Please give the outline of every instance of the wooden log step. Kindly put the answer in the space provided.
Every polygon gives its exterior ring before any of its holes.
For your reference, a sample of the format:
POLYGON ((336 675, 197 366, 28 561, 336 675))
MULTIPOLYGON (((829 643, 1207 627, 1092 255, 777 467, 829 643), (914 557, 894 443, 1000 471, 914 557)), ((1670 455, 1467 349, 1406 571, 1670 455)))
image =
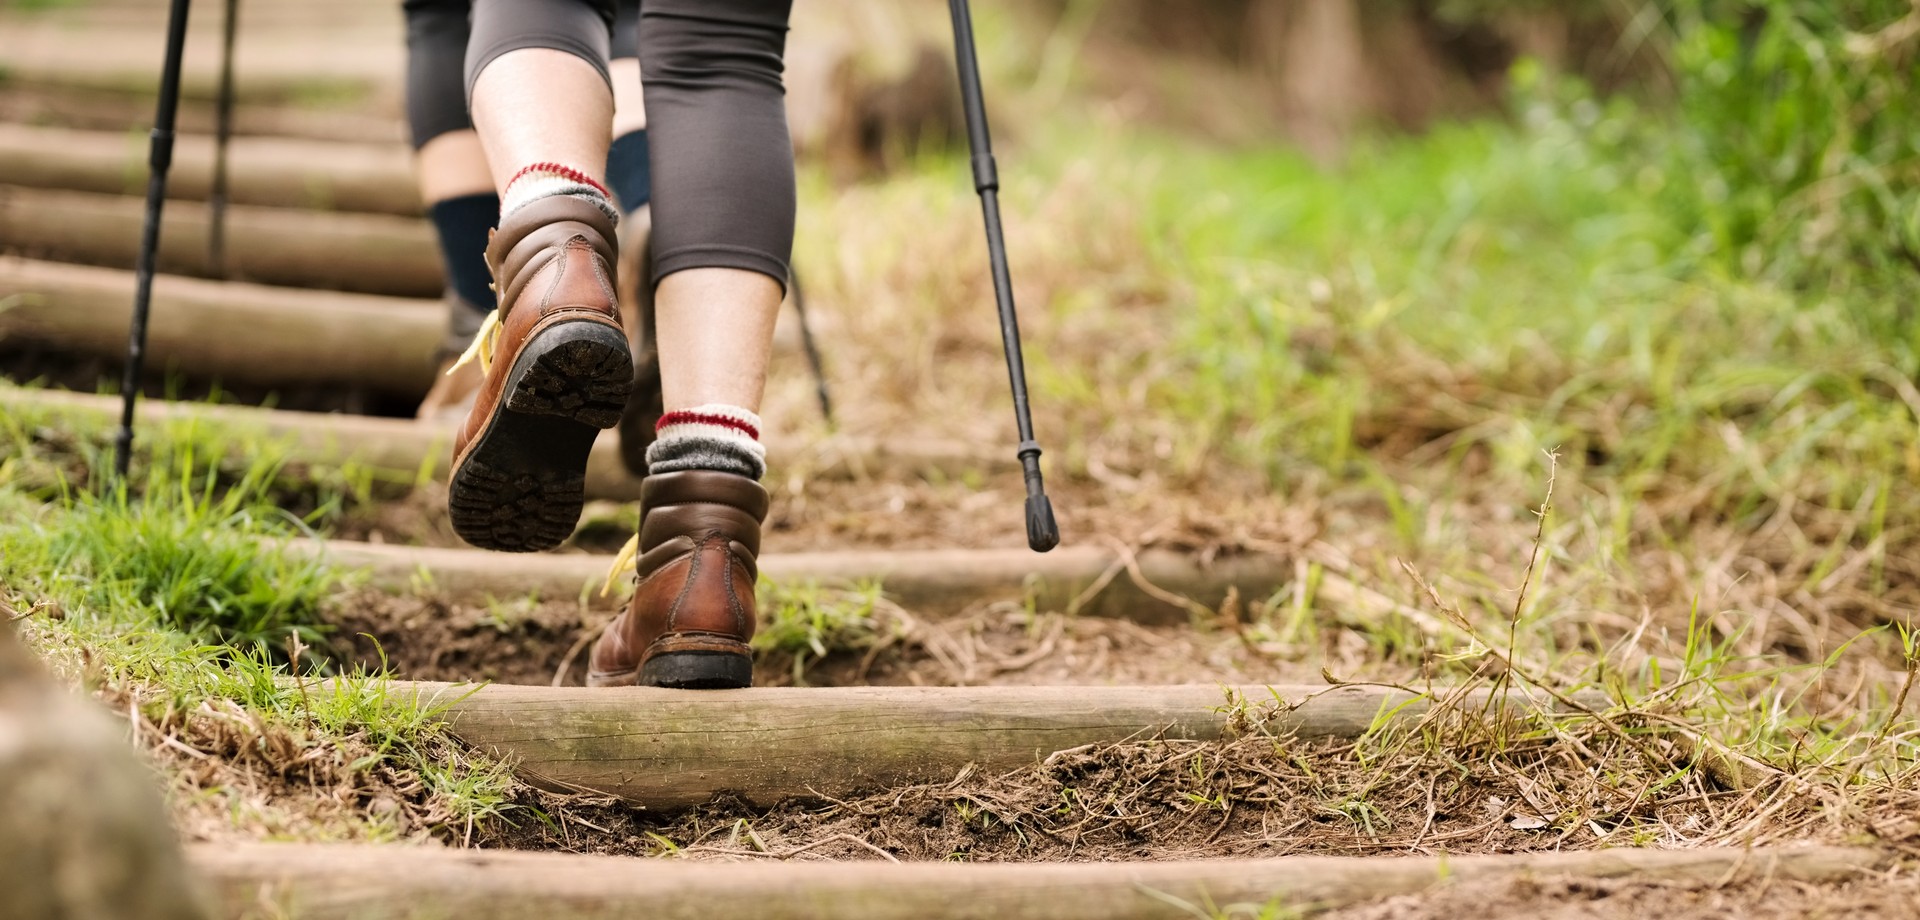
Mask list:
MULTIPOLYGON (((397 14, 362 24, 338 18, 319 29, 261 29, 258 23, 248 26, 246 10, 241 11, 241 33, 234 49, 235 92, 240 99, 289 105, 325 106, 368 105, 370 99, 386 111, 398 113, 405 60, 403 22, 397 14)), ((121 17, 109 13, 105 21, 77 22, 58 16, 7 15, 0 23, 9 40, 0 44, 0 68, 12 84, 80 88, 145 96, 156 94, 166 45, 160 28, 120 22, 121 17)), ((222 61, 220 12, 190 15, 187 41, 182 60, 180 92, 183 99, 214 100, 222 61)))
MULTIPOLYGON (((405 144, 394 143, 376 145, 279 138, 239 137, 231 141, 228 165, 228 201, 235 204, 377 213, 416 217, 423 213, 405 144)), ((26 187, 143 196, 147 180, 147 136, 137 134, 0 124, 0 174, 9 183, 26 187)), ((167 190, 170 199, 206 201, 211 192, 215 149, 211 137, 182 135, 176 143, 167 190)))
MULTIPOLYGON (((445 334, 446 310, 439 301, 222 282, 163 275, 155 277, 149 329, 148 367, 158 370, 173 369, 205 378, 268 385, 338 382, 357 383, 400 394, 424 395, 436 371, 435 351, 445 334)), ((0 256, 0 300, 19 295, 0 315, 0 345, 26 343, 108 358, 124 357, 136 277, 132 272, 0 256)))
MULTIPOLYGON (((157 268, 168 273, 411 297, 439 297, 444 287, 437 245, 425 220, 373 214, 322 213, 238 205, 227 210, 225 266, 210 265, 207 239, 210 221, 208 208, 175 204, 164 209, 157 268)), ((0 186, 0 248, 29 256, 123 268, 136 262, 145 204, 136 197, 0 186)))
MULTIPOLYGON (((13 123, 58 126, 71 129, 120 133, 132 126, 143 130, 152 120, 155 106, 151 98, 82 88, 22 84, 17 81, 0 82, 0 118, 13 123)), ((408 147, 407 131, 403 120, 391 113, 379 114, 365 110, 291 108, 270 103, 250 103, 238 102, 232 114, 232 129, 235 137, 256 136, 386 145, 403 150, 408 147)), ((177 131, 184 135, 211 135, 218 129, 215 103, 184 98, 177 114, 177 131)))
MULTIPOLYGON (((1354 738, 1389 721, 1412 721, 1431 709, 1429 697, 1376 686, 1175 686, 767 688, 725 691, 682 691, 651 688, 602 689, 394 682, 379 689, 445 707, 450 731, 464 742, 510 762, 520 777, 545 788, 611 795, 653 810, 701 805, 723 791, 762 806, 796 798, 843 797, 911 784, 945 782, 970 765, 993 774, 1030 766, 1060 750, 1139 739, 1216 740, 1227 736, 1249 708, 1265 716, 1264 731, 1307 739, 1354 738)), ((1544 695, 1476 690, 1460 694, 1461 712, 1564 711, 1544 695)), ((1605 696, 1594 692, 1579 702, 1590 708, 1605 708, 1605 696)))
MULTIPOLYGON (((171 420, 194 421, 234 432, 287 442, 293 462, 332 466, 354 463, 391 475, 410 479, 425 470, 443 480, 450 460, 451 428, 404 419, 272 410, 253 407, 141 400, 138 417, 146 424, 171 420)), ((1015 464, 1003 455, 985 455, 966 444, 915 440, 899 442, 838 436, 807 445, 768 441, 776 468, 786 464, 803 465, 811 474, 824 476, 939 475, 952 478, 974 471, 1005 472, 1015 464)), ((119 397, 17 387, 0 383, 0 407, 12 412, 43 412, 97 429, 117 426, 120 409, 119 397)), ((604 433, 594 447, 585 477, 588 497, 627 501, 639 498, 639 482, 624 469, 613 433, 604 433)))
MULTIPOLYGON (((886 596, 916 614, 947 615, 983 601, 1031 599, 1037 608, 1161 624, 1188 623, 1190 611, 1148 594, 1125 574, 1111 577, 1122 561, 1112 548, 1069 545, 1041 555, 1024 548, 896 551, 864 550, 767 554, 760 559, 760 574, 773 581, 841 586, 880 583, 886 596), (1105 576, 1106 584, 1097 591, 1089 590, 1105 576)), ((501 554, 469 549, 416 547, 336 541, 323 544, 295 544, 295 548, 312 547, 347 569, 362 573, 374 588, 404 594, 425 572, 443 595, 462 603, 521 597, 532 593, 549 599, 582 598, 604 609, 625 603, 627 595, 598 596, 612 557, 592 554, 501 554)), ((1188 553, 1146 549, 1134 557, 1146 582, 1210 607, 1220 604, 1231 590, 1246 598, 1266 598, 1291 578, 1291 566, 1265 556, 1226 556, 1203 565, 1188 553)))
POLYGON ((963 863, 805 862, 713 863, 609 856, 465 850, 389 845, 210 843, 189 846, 188 858, 212 889, 225 917, 275 916, 296 920, 424 920, 457 916, 463 920, 712 920, 717 917, 774 920, 1179 920, 1230 914, 1202 912, 1196 905, 1247 905, 1230 916, 1314 916, 1328 911, 1462 883, 1555 878, 1628 879, 1691 884, 1840 882, 1885 869, 1895 860, 1883 850, 1861 847, 1804 846, 1681 850, 1630 849, 1506 855, 1367 857, 1299 856, 1268 859, 1105 863, 963 863))
MULTIPOLYGON (((149 366, 216 380, 269 386, 336 382, 359 384, 405 396, 422 397, 431 385, 447 322, 446 306, 438 299, 402 298, 159 275, 155 280, 149 331, 149 366)), ((112 359, 124 356, 135 282, 133 272, 0 255, 0 302, 18 296, 0 311, 0 345, 24 343, 112 359)), ((800 336, 794 311, 781 312, 773 342, 776 352, 799 351, 800 336)))

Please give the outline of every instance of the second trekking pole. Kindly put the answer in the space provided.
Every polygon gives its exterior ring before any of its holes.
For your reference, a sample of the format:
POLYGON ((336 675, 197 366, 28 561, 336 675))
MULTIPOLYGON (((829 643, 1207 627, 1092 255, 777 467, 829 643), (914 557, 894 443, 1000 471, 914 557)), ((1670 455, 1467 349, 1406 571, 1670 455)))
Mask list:
POLYGON ((1026 490, 1025 518, 1029 545, 1035 552, 1046 552, 1058 545, 1060 538, 1054 512, 1045 490, 1039 460, 1042 452, 1033 431, 1018 324, 997 197, 999 185, 984 106, 968 0, 949 0, 962 102, 969 139, 974 184, 981 201, 991 268, 1020 441, 1016 455, 1022 464, 1026 490))
POLYGON ((123 404, 120 429, 115 438, 115 472, 123 482, 129 470, 136 405, 145 351, 152 282, 167 180, 174 144, 174 131, 189 5, 188 0, 171 0, 167 32, 167 41, 154 125, 151 134, 145 219, 136 269, 136 290, 122 385, 123 404))

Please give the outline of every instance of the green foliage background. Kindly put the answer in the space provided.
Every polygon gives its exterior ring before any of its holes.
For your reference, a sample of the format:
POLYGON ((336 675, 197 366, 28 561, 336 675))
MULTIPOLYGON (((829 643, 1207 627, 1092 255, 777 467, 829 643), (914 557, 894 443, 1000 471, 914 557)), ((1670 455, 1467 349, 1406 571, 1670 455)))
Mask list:
POLYGON ((1691 249, 1723 270, 1786 284, 1815 295, 1866 295, 1851 299, 1855 313, 1884 341, 1897 346, 1903 369, 1912 375, 1920 349, 1912 303, 1920 291, 1920 117, 1912 92, 1920 72, 1920 7, 1906 0, 1677 0, 1666 11, 1672 27, 1671 58, 1679 89, 1671 123, 1681 129, 1641 138, 1664 145, 1662 198, 1691 249))

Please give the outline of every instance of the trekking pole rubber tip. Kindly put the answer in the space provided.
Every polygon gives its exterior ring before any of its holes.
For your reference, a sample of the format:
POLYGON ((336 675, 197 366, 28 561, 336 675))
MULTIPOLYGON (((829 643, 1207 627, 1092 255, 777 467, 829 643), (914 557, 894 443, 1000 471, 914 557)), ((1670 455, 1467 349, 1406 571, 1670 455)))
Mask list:
POLYGON ((1036 552, 1045 553, 1056 547, 1060 541, 1060 535, 1051 502, 1044 493, 1027 497, 1025 506, 1027 530, 1030 549, 1036 552))

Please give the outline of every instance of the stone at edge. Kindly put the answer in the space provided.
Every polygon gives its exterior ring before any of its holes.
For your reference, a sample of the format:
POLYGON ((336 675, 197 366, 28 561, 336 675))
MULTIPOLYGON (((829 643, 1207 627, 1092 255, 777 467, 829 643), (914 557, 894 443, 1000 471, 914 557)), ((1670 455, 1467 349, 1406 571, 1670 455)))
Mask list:
POLYGON ((151 770, 142 764, 104 714, 51 681, 19 642, 12 625, 0 620, 0 920, 206 920, 211 916, 186 868, 151 770))

